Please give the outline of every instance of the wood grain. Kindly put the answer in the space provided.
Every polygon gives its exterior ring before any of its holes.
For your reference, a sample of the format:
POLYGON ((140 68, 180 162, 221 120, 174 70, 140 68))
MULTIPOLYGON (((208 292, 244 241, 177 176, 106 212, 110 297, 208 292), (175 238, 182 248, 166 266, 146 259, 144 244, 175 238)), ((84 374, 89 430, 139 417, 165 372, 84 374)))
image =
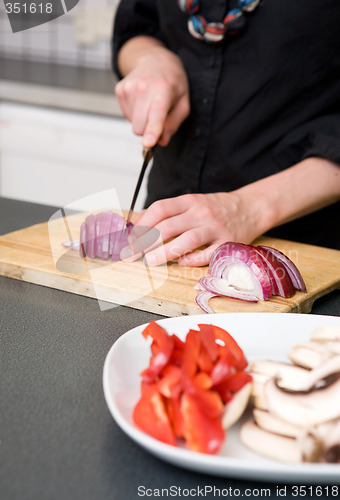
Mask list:
MULTIPOLYGON (((113 308, 113 304, 123 305, 167 316, 175 316, 203 313, 194 300, 198 291, 193 288, 200 277, 208 275, 208 267, 196 268, 179 266, 174 262, 155 268, 146 268, 142 261, 131 263, 109 263, 94 259, 81 259, 77 252, 65 249, 61 243, 69 239, 68 229, 74 239, 78 239, 80 226, 86 214, 78 214, 67 217, 69 229, 65 225, 64 219, 56 219, 48 223, 43 223, 4 235, 0 237, 0 275, 9 277, 98 299, 101 309, 113 308)), ((261 237, 255 243, 274 247, 282 251, 295 262, 301 272, 307 286, 307 293, 298 292, 290 299, 275 297, 256 303, 248 303, 232 299, 218 297, 211 299, 210 304, 216 313, 233 312, 295 312, 308 313, 316 299, 340 287, 340 251, 277 239, 261 237)))

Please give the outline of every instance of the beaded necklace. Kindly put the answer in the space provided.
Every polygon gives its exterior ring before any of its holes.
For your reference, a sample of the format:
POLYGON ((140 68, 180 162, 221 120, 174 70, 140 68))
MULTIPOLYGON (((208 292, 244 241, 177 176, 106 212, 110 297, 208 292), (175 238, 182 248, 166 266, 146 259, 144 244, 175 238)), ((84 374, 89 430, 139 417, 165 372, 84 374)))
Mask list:
POLYGON ((238 0, 238 7, 230 10, 225 17, 222 22, 207 22, 205 18, 201 15, 197 14, 200 9, 200 0, 177 0, 181 10, 189 16, 188 21, 188 32, 194 37, 207 43, 218 43, 222 41, 226 35, 233 35, 239 32, 244 27, 246 20, 243 12, 251 12, 257 7, 261 0, 238 0))

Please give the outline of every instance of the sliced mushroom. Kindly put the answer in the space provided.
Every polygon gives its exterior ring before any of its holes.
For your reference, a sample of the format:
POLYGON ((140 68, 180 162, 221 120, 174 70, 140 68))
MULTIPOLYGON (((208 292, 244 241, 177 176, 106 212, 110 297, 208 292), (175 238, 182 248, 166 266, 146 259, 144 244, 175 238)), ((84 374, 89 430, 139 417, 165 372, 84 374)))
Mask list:
POLYGON ((321 342, 330 341, 340 341, 340 327, 335 325, 329 325, 327 326, 320 327, 316 329, 315 329, 311 337, 313 341, 321 342))
POLYGON ((310 370, 287 363, 271 361, 259 361, 253 363, 251 367, 251 371, 254 381, 254 387, 261 383, 262 380, 263 384, 269 378, 274 377, 279 380, 279 386, 289 389, 294 390, 297 385, 302 383, 309 378, 310 370))
POLYGON ((244 445, 253 451, 272 459, 292 463, 298 463, 301 458, 300 450, 296 439, 282 436, 262 430, 254 421, 250 420, 241 426, 240 439, 244 445))
POLYGON ((302 430, 303 432, 303 427, 295 425, 283 420, 269 412, 255 408, 253 411, 254 418, 257 425, 264 430, 277 434, 288 437, 295 438, 301 435, 302 430))
POLYGON ((340 417, 340 377, 338 373, 333 382, 328 379, 328 383, 322 387, 304 392, 298 391, 294 392, 285 390, 279 387, 274 379, 270 379, 265 385, 265 389, 269 410, 282 419, 293 424, 308 427, 340 417))
POLYGON ((317 462, 340 463, 340 420, 336 420, 334 421, 327 422, 306 430, 300 435, 298 440, 302 453, 302 460, 308 462, 317 462))
POLYGON ((230 402, 226 405, 222 419, 222 424, 225 429, 230 428, 242 415, 247 407, 251 392, 252 388, 252 382, 249 382, 236 393, 235 394, 230 402))
POLYGON ((268 411, 269 407, 268 408, 268 403, 266 395, 263 392, 263 396, 258 395, 253 397, 252 400, 254 407, 265 411, 268 411))
POLYGON ((329 378, 338 374, 340 375, 340 355, 333 355, 322 363, 316 368, 307 372, 304 377, 298 377, 294 380, 291 381, 290 386, 284 380, 283 382, 279 379, 277 379, 277 385, 281 388, 288 390, 295 391, 300 391, 304 392, 309 391, 313 389, 321 388, 326 385, 329 378))
POLYGON ((294 348, 292 352, 288 354, 288 358, 294 363, 299 366, 309 369, 313 369, 319 366, 320 364, 331 356, 331 353, 325 352, 321 349, 313 349, 307 346, 303 345, 299 345, 294 348))

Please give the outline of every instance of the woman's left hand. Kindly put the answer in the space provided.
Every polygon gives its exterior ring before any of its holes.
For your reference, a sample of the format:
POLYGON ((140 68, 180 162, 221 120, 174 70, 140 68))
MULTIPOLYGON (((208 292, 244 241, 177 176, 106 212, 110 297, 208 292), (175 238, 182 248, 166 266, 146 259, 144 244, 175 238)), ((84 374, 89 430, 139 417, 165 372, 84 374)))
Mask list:
MULTIPOLYGON (((236 192, 230 193, 190 194, 179 196, 175 198, 161 200, 154 203, 140 215, 136 222, 136 229, 140 226, 158 229, 160 236, 159 242, 166 242, 156 248, 147 251, 147 244, 143 243, 143 237, 132 245, 136 249, 145 247, 145 256, 149 266, 156 266, 177 258, 180 265, 201 266, 208 264, 211 255, 215 248, 226 241, 236 241, 246 243, 250 243, 261 233, 254 208, 248 203, 236 192)), ((121 254, 122 259, 127 259, 131 257, 131 250, 127 247, 121 254)), ((147 236, 144 236, 144 241, 148 240, 147 236)))

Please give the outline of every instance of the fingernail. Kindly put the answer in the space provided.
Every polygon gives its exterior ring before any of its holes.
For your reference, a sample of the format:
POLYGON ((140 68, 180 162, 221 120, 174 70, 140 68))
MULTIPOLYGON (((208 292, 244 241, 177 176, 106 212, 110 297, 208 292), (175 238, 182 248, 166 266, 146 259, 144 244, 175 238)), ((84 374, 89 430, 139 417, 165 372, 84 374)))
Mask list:
POLYGON ((143 136, 143 146, 147 148, 153 147, 155 143, 155 139, 154 135, 150 134, 147 134, 143 136))

